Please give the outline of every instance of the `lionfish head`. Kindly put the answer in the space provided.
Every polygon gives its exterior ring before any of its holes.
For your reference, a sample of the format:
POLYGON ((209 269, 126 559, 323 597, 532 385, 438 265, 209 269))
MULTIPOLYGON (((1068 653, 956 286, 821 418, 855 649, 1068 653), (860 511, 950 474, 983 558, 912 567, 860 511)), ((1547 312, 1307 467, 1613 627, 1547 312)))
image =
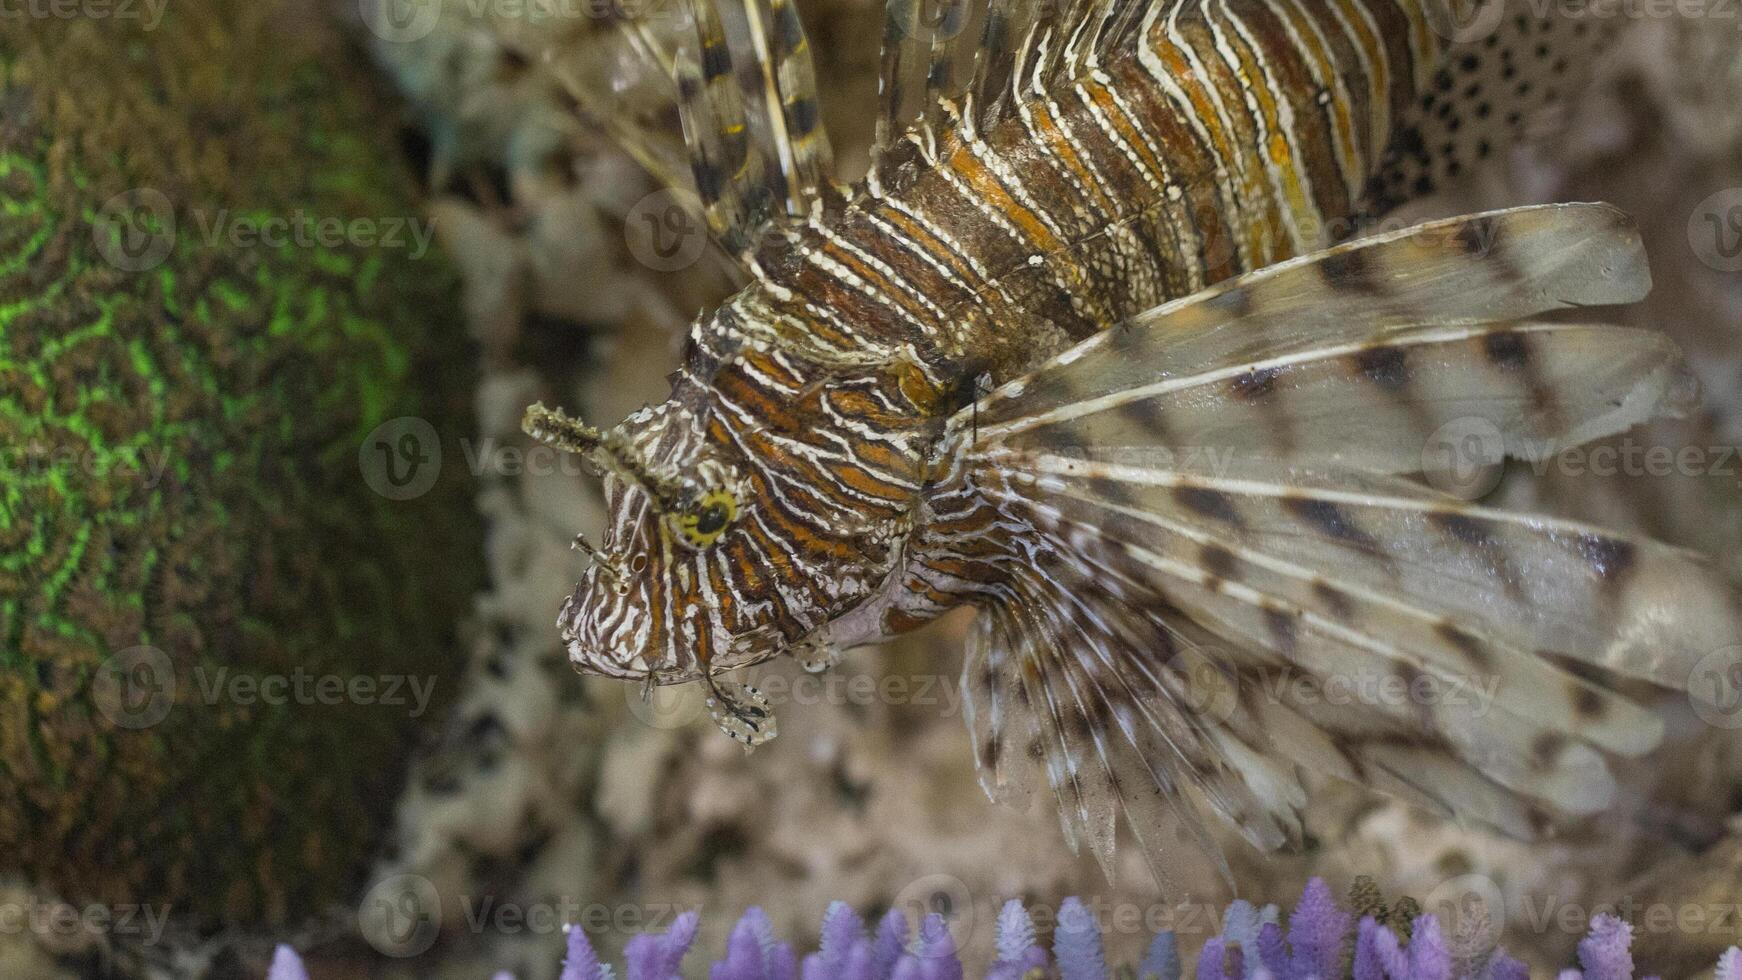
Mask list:
POLYGON ((608 524, 602 549, 577 538, 577 545, 595 559, 561 610, 558 623, 575 666, 585 672, 662 684, 679 683, 766 660, 780 651, 780 634, 752 612, 743 578, 723 544, 741 517, 745 493, 742 463, 721 447, 707 446, 693 414, 669 403, 636 413, 615 429, 595 434, 559 413, 528 413, 528 428, 541 438, 566 433, 604 472, 608 524))
POLYGON ((846 497, 825 505, 829 491, 819 488, 816 464, 803 451, 747 453, 765 433, 738 432, 712 408, 695 408, 678 398, 644 411, 603 433, 542 405, 529 409, 525 428, 536 438, 585 455, 604 471, 609 525, 600 549, 576 540, 595 560, 561 610, 558 622, 574 664, 584 672, 663 685, 702 680, 718 701, 730 705, 739 689, 717 678, 721 673, 754 665, 814 640, 830 621, 862 603, 885 582, 896 550, 867 524, 844 517, 846 497))

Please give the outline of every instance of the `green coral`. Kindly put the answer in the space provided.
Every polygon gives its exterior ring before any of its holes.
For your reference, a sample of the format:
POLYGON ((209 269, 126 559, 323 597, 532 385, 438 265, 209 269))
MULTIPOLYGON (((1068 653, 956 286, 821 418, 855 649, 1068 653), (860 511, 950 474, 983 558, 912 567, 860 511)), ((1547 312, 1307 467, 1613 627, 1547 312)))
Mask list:
POLYGON ((422 220, 395 152, 394 118, 356 53, 315 23, 314 7, 256 0, 179 0, 162 8, 162 21, 44 18, 0 32, 0 864, 76 900, 154 903, 206 924, 279 922, 348 897, 379 839, 408 747, 452 692, 459 654, 455 622, 477 584, 478 532, 457 451, 469 395, 455 278, 434 253, 321 230, 422 220), (452 458, 430 491, 399 501, 370 489, 363 443, 378 424, 403 415, 428 419, 452 458), (310 234, 262 243, 228 233, 272 221, 305 222, 310 234), (434 684, 434 700, 420 716, 405 679, 434 684), (334 689, 361 677, 401 684, 396 705, 383 687, 334 689), (115 694, 161 699, 161 721, 115 694), (163 664, 173 673, 137 690, 138 672, 163 664), (232 681, 282 683, 270 699, 232 681))

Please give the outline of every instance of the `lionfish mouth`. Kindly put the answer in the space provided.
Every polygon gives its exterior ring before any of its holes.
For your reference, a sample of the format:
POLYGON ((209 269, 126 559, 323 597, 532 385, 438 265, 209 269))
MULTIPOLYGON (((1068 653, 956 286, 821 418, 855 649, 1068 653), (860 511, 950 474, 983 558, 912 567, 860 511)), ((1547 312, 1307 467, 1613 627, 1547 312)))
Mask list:
POLYGON ((657 683, 677 683, 659 679, 659 671, 651 669, 642 655, 620 656, 577 639, 570 639, 567 645, 571 664, 584 673, 620 680, 645 681, 650 674, 654 675, 657 683))
POLYGON ((760 626, 733 637, 727 645, 704 656, 693 650, 674 656, 668 655, 655 662, 645 651, 615 648, 583 635, 565 622, 563 631, 571 663, 581 672, 610 678, 665 686, 696 682, 756 666, 778 656, 789 648, 773 626, 760 626))

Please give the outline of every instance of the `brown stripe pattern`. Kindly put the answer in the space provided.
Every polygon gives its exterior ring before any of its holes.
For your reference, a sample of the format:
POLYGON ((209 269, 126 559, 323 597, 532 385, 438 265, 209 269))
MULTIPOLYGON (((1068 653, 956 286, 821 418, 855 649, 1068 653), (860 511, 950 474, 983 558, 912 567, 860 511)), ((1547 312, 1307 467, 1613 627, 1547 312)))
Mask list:
MULTIPOLYGON (((671 403, 633 423, 650 460, 713 458, 748 508, 716 546, 693 551, 674 541, 636 491, 614 485, 610 550, 634 565, 624 583, 596 568, 564 608, 561 623, 579 660, 601 672, 675 680, 760 659, 813 635, 846 610, 862 607, 861 623, 837 627, 842 638, 870 638, 910 628, 950 607, 998 592, 1012 554, 993 507, 952 473, 926 473, 944 419, 984 385, 1001 383, 1075 342, 1171 298, 1324 244, 1351 211, 1399 116, 1440 57, 1417 0, 1154 0, 1077 13, 1113 32, 1066 51, 1068 21, 1032 31, 1006 75, 1005 111, 982 133, 968 105, 943 105, 925 113, 950 124, 910 131, 894 165, 846 199, 830 199, 761 244, 752 285, 698 325, 671 403), (929 484, 925 516, 950 543, 927 549, 899 584, 891 580, 929 484)), ((702 44, 687 101, 699 107, 704 89, 727 108, 728 136, 697 159, 704 200, 723 199, 716 185, 734 171, 744 181, 741 117, 729 92, 718 20, 702 11, 702 44)), ((785 4, 773 16, 785 48, 802 45, 785 4)), ((792 103, 786 118, 803 131, 814 112, 792 103)))

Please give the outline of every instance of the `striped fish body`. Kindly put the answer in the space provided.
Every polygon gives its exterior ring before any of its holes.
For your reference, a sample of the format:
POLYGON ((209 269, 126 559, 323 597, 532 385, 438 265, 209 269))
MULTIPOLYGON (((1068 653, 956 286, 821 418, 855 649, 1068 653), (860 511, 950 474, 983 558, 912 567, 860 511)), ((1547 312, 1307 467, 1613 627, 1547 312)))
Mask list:
MULTIPOLYGON (((944 421, 985 384, 1002 384, 1078 341, 1160 303, 1340 239, 1375 205, 1375 183, 1402 126, 1437 103, 1418 97, 1480 73, 1481 61, 1448 67, 1449 45, 1420 0, 1240 0, 1224 3, 1155 3, 1132 8, 1093 44, 1048 52, 1038 33, 1011 73, 1010 105, 983 131, 971 122, 972 107, 953 109, 937 132, 917 128, 866 188, 767 241, 757 258, 759 277, 692 332, 693 351, 677 396, 688 418, 712 417, 719 437, 785 480, 756 481, 752 496, 789 502, 788 523, 742 561, 794 569, 785 598, 766 581, 757 607, 782 613, 772 637, 789 643, 854 610, 828 634, 840 645, 871 642, 908 630, 988 590, 994 570, 958 568, 953 591, 894 575, 918 513, 915 487, 948 485, 951 459, 936 452, 944 421), (876 404, 826 405, 852 389, 876 404), (843 527, 855 546, 838 547, 843 527)), ((720 658, 739 665, 766 656, 770 646, 720 658)), ((718 579, 716 592, 747 584, 718 579)), ((1463 92, 1473 114, 1481 93, 1463 92)))
MULTIPOLYGON (((822 194, 806 219, 769 231, 756 255, 750 284, 696 325, 670 400, 623 427, 639 459, 689 461, 715 453, 736 497, 770 505, 706 553, 664 546, 656 508, 638 507, 635 481, 616 481, 623 505, 612 530, 622 549, 646 554, 626 603, 609 569, 592 569, 559 619, 579 662, 602 673, 676 681, 767 659, 854 612, 822 638, 857 644, 912 628, 984 590, 967 582, 956 595, 900 578, 929 488, 951 485, 953 456, 940 450, 946 420, 986 384, 1002 383, 1078 341, 1165 301, 1340 238, 1357 218, 1389 201, 1411 162, 1425 191, 1432 169, 1402 156, 1434 122, 1466 130, 1462 152, 1482 152, 1470 135, 1500 126, 1475 79, 1523 57, 1540 28, 1522 20, 1484 42, 1456 47, 1445 41, 1449 0, 1135 0, 1078 6, 1050 24, 1032 26, 1006 67, 1007 81, 913 126, 851 194, 822 194)), ((705 44, 706 85, 728 74, 728 59, 705 44)), ((723 178, 698 163, 698 183, 713 187, 723 178)))
MULTIPOLYGON (((607 472, 608 539, 558 619, 581 670, 648 683, 704 682, 719 726, 751 746, 775 734, 766 700, 723 675, 784 653, 821 668, 844 646, 892 638, 964 604, 979 607, 962 683, 983 785, 995 797, 1022 787, 1030 759, 1040 761, 1067 832, 1110 868, 1118 814, 1141 836, 1179 818, 1213 849, 1195 816, 1207 808, 1265 847, 1296 837, 1306 769, 1370 784, 1430 808, 1527 836, 1563 813, 1592 813, 1614 792, 1602 758, 1648 751, 1662 724, 1600 682, 1612 674, 1685 689, 1702 654, 1742 642, 1734 598, 1694 556, 1590 527, 1485 510, 1404 479, 1448 427, 1479 425, 1482 462, 1541 454, 1691 408, 1693 387, 1674 347, 1649 333, 1540 319, 1550 311, 1636 302, 1650 285, 1639 241, 1624 216, 1600 206, 1529 209, 1458 219, 1323 249, 1369 218, 1488 153, 1598 40, 1594 29, 1520 16, 1451 44, 1459 0, 1120 0, 1084 5, 1023 34, 1010 63, 921 118, 851 194, 816 192, 806 217, 762 234, 746 288, 697 324, 670 398, 605 433, 538 405, 525 426, 533 436, 587 455, 607 472), (1495 704, 1474 717, 1455 704, 1376 701, 1324 711, 1326 688, 1378 679, 1376 690, 1493 683, 1495 704), (1224 450, 1218 466, 1192 457, 1192 447, 1224 450)), ((732 139, 697 155, 697 188, 718 235, 725 214, 758 211, 719 189, 757 170, 732 166, 732 139)), ((718 30, 702 22, 699 67, 677 72, 686 100, 733 78, 718 30)), ((775 49, 802 51, 790 6, 772 0, 775 49)), ((725 132, 743 140, 742 107, 721 96, 725 132)), ((799 127, 814 114, 791 99, 769 116, 799 127)))
POLYGON ((1242 0, 1211 4, 1154 3, 1096 54, 1058 55, 1064 63, 1039 84, 1017 70, 1012 108, 984 133, 965 123, 960 110, 940 133, 915 132, 910 159, 845 208, 800 226, 760 256, 766 279, 735 300, 728 335, 747 324, 784 325, 783 335, 823 344, 838 358, 911 350, 938 385, 948 388, 971 371, 988 370, 1001 381, 1072 343, 1173 297, 1347 237, 1401 120, 1438 75, 1457 84, 1445 62, 1448 47, 1417 0, 1242 0))

